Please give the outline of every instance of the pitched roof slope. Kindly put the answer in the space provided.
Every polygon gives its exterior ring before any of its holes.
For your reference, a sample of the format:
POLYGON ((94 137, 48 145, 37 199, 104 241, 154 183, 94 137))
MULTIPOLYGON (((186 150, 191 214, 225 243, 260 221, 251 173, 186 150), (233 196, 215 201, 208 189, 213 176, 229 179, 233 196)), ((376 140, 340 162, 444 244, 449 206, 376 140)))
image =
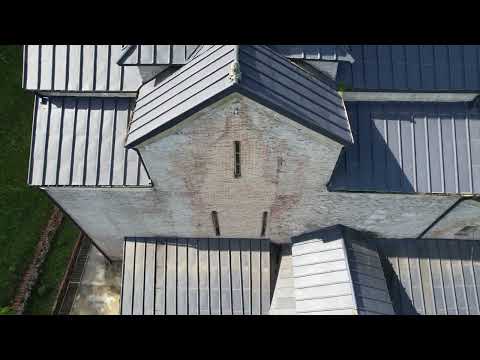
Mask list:
POLYGON ((348 89, 359 91, 374 91, 439 92, 480 91, 480 45, 350 45, 351 53, 355 60, 353 64, 345 62, 339 64, 337 81, 342 84, 348 89))
POLYGON ((116 61, 121 51, 121 45, 24 45, 23 88, 27 90, 40 91, 47 91, 70 92, 74 93, 81 92, 121 93, 128 92, 135 94, 142 82, 141 76, 136 68, 118 66, 116 61))
POLYGON ((122 50, 117 61, 118 65, 184 65, 198 49, 202 45, 126 45, 122 50))
POLYGON ((271 48, 280 54, 292 59, 327 61, 345 61, 351 63, 355 62, 351 54, 350 51, 346 45, 271 45, 271 48))
POLYGON ((135 150, 125 150, 124 141, 126 135, 128 118, 131 110, 132 100, 127 98, 50 97, 47 104, 43 104, 40 98, 36 96, 34 113, 28 184, 38 186, 150 186, 151 182, 141 159, 135 150))
POLYGON ((266 46, 255 46, 217 45, 209 47, 176 72, 157 85, 154 80, 144 85, 140 90, 127 141, 127 146, 135 146, 146 139, 171 127, 196 112, 233 92, 237 92, 299 123, 344 144, 353 142, 345 108, 341 97, 329 84, 309 74, 266 46))
POLYGON ((476 109, 471 109, 468 103, 388 103, 363 102, 346 104, 355 141, 353 145, 346 147, 340 157, 330 182, 330 190, 418 193, 480 193, 480 112, 476 109))
POLYGON ((341 225, 337 225, 332 227, 321 229, 312 233, 303 235, 292 239, 292 261, 297 314, 357 314, 361 315, 376 314, 393 314, 393 309, 376 245, 364 240, 360 233, 341 225))

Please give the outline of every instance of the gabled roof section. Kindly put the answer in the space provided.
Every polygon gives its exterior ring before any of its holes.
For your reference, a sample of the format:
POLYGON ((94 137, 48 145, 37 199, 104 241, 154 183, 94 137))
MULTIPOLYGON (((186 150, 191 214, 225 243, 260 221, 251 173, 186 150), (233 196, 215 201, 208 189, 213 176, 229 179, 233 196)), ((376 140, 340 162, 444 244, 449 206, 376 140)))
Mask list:
POLYGON ((202 45, 124 45, 116 64, 125 66, 132 65, 182 65, 186 63, 199 48, 202 45))
POLYGON ((303 235, 292 239, 292 261, 297 314, 317 314, 321 315, 344 314, 357 314, 361 315, 382 314, 393 314, 393 309, 388 289, 376 244, 363 238, 362 234, 339 224, 332 227, 321 229, 312 233, 303 235))
POLYGON ((332 61, 353 63, 355 61, 351 54, 347 45, 271 45, 271 48, 275 51, 287 57, 287 58, 303 60, 332 61))
POLYGON ((144 85, 140 90, 126 145, 131 147, 173 126, 189 116, 233 92, 239 93, 309 128, 344 144, 352 143, 352 137, 343 101, 337 91, 324 80, 316 78, 266 46, 242 45, 217 45, 210 46, 180 69, 158 84, 154 80, 144 85))
POLYGON ((404 102, 395 103, 362 102, 358 103, 346 103, 355 141, 353 145, 344 148, 331 178, 329 189, 340 191, 370 191, 388 193, 396 192, 405 193, 442 193, 446 194, 467 193, 480 193, 480 112, 468 103, 426 103, 404 102))

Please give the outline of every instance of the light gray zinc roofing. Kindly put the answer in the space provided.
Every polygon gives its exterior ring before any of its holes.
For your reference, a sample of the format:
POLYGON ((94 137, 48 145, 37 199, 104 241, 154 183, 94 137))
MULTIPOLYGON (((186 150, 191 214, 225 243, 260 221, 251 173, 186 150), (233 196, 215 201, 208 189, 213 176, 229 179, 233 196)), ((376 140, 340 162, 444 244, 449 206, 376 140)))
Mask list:
POLYGON ((253 315, 268 314, 270 306, 270 241, 262 239, 191 238, 126 238, 124 245, 121 304, 121 315, 253 315))
POLYGON ((422 193, 480 193, 480 111, 471 108, 469 103, 394 103, 358 102, 360 103, 346 103, 355 143, 345 148, 340 156, 330 182, 330 189, 335 190, 422 193))
POLYGON ((384 268, 389 289, 396 314, 407 315, 425 314, 430 315, 480 315, 480 241, 476 240, 446 239, 376 239, 371 241, 376 243, 384 260, 384 268))
POLYGON ((393 314, 393 308, 376 245, 365 240, 359 232, 340 225, 336 225, 307 234, 302 235, 292 239, 292 260, 297 314, 351 314, 356 313, 360 315, 377 314, 393 314))
POLYGON ((353 63, 354 59, 350 53, 347 45, 270 45, 271 48, 280 54, 292 59, 311 60, 347 62, 353 63))
POLYGON ((198 51, 201 45, 126 45, 121 52, 117 62, 120 65, 183 65, 198 51))
POLYGON ((124 144, 132 100, 127 98, 50 97, 45 105, 37 95, 35 102, 29 172, 28 181, 29 185, 48 186, 150 186, 150 180, 142 161, 135 149, 129 150, 125 149, 124 144))
POLYGON ((23 87, 28 90, 49 92, 53 91, 66 92, 120 93, 125 92, 135 93, 143 82, 138 69, 131 67, 122 67, 116 63, 121 51, 121 45, 24 45, 23 87))
POLYGON ((411 92, 440 91, 448 92, 461 91, 480 91, 480 45, 350 45, 351 53, 355 60, 353 64, 345 62, 339 64, 337 80, 345 89, 379 91, 407 91, 411 92))
POLYGON ((238 92, 312 129, 343 143, 348 143, 352 141, 350 129, 342 98, 328 83, 314 77, 266 46, 248 45, 243 46, 229 45, 215 45, 210 47, 157 85, 153 80, 140 88, 138 98, 127 141, 127 146, 134 146, 146 139, 167 129, 210 104, 231 93, 238 92), (235 75, 236 71, 240 72, 240 78, 235 75))

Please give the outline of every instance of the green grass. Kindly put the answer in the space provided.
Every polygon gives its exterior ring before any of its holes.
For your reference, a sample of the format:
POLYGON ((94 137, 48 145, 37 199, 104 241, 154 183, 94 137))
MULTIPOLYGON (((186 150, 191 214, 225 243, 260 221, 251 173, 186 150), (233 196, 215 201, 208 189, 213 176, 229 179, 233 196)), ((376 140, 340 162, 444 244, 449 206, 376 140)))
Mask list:
POLYGON ((22 69, 22 50, 20 46, 0 46, 0 143, 2 148, 0 152, 0 280, 0 308, 8 305, 24 270, 31 260, 41 230, 48 220, 52 207, 51 203, 45 194, 36 189, 27 186, 28 161, 30 144, 33 106, 33 95, 21 89, 22 69))
POLYGON ((37 283, 32 292, 31 297, 26 307, 25 314, 37 314, 46 315, 51 313, 52 307, 65 271, 76 240, 79 234, 79 230, 70 219, 64 217, 64 220, 51 244, 50 249, 44 263, 37 283))

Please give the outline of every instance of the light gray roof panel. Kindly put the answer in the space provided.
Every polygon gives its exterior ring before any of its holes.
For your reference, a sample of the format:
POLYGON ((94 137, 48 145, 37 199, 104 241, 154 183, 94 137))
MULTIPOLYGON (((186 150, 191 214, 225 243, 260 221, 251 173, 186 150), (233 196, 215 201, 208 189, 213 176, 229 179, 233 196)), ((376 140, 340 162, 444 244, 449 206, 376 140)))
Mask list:
POLYGON ((351 55, 347 45, 269 45, 272 49, 280 54, 292 59, 308 60, 331 61, 340 61, 352 62, 355 60, 351 55))
POLYGON ((126 238, 124 245, 124 256, 122 282, 121 315, 139 314, 162 315, 203 315, 207 314, 226 315, 252 315, 268 314, 270 303, 270 244, 268 240, 254 239, 198 238, 126 238))
POLYGON ((393 309, 376 245, 366 241, 360 233, 351 229, 338 225, 299 236, 292 239, 292 261, 297 314, 331 314, 335 313, 364 314, 393 314, 393 309))
POLYGON ((38 186, 150 186, 150 180, 142 161, 136 150, 125 150, 124 145, 128 120, 131 109, 132 100, 127 98, 93 98, 49 97, 46 105, 42 103, 41 97, 36 96, 35 103, 28 184, 38 186))
POLYGON ((411 315, 421 314, 432 315, 480 315, 480 242, 476 240, 444 239, 377 239, 372 241, 378 244, 384 263, 384 267, 388 285, 396 314, 411 315))
POLYGON ((346 103, 355 143, 345 148, 340 157, 330 182, 330 190, 422 193, 480 193, 480 113, 467 103, 376 103, 346 103))
POLYGON ((127 45, 122 50, 117 61, 118 65, 179 65, 185 64, 199 48, 202 45, 127 45))
POLYGON ((126 146, 133 146, 179 122, 197 111, 232 92, 238 92, 312 129, 343 143, 348 143, 352 141, 349 125, 343 101, 337 92, 327 83, 314 77, 265 46, 250 46, 218 45, 209 47, 176 72, 157 85, 152 81, 146 84, 140 90, 126 146), (241 76, 238 80, 232 74, 232 70, 236 63, 239 67, 241 76))
POLYGON ((113 93, 136 92, 142 83, 142 79, 138 69, 128 67, 124 68, 116 63, 121 51, 121 45, 24 45, 24 60, 23 87, 28 90, 40 91, 105 93, 113 93))
POLYGON ((351 53, 356 61, 352 64, 345 62, 339 64, 337 80, 344 88, 354 90, 407 91, 443 91, 447 92, 460 91, 480 91, 480 45, 350 45, 351 53))

